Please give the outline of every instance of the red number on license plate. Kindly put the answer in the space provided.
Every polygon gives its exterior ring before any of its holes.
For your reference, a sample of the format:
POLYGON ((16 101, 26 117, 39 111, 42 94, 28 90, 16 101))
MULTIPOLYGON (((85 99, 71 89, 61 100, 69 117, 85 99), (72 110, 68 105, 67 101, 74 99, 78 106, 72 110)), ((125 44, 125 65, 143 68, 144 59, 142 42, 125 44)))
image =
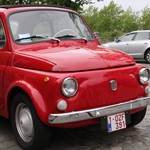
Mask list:
POLYGON ((125 113, 123 112, 121 113, 116 114, 108 116, 107 115, 107 120, 108 132, 111 132, 119 130, 126 128, 126 122, 125 113))

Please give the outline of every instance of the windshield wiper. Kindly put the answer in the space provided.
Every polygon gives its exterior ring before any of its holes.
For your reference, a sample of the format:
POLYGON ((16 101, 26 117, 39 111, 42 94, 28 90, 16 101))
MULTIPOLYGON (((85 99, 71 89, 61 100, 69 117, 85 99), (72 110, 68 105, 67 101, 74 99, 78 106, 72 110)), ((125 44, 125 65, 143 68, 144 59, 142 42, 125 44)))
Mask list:
POLYGON ((37 35, 33 35, 31 36, 25 37, 16 39, 15 41, 18 41, 31 39, 38 38, 43 39, 47 39, 51 41, 56 41, 58 43, 61 41, 59 39, 47 36, 37 35))
POLYGON ((70 38, 74 37, 72 38, 76 37, 78 40, 78 38, 82 40, 83 42, 87 43, 88 40, 84 37, 82 37, 75 35, 71 34, 68 34, 64 35, 55 37, 59 39, 63 38, 67 38, 72 37, 70 38))
POLYGON ((21 38, 16 39, 15 41, 19 41, 27 39, 40 38, 48 39, 47 38, 46 36, 34 35, 33 36, 29 36, 21 38))
POLYGON ((64 35, 55 37, 58 38, 65 38, 74 37, 78 37, 75 35, 71 34, 68 34, 64 35))

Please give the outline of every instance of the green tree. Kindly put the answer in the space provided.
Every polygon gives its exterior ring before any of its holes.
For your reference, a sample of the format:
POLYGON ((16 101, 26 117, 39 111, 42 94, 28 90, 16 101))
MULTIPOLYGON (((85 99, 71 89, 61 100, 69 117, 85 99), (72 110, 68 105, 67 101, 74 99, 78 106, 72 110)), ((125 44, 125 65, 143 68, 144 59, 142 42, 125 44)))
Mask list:
POLYGON ((120 17, 120 30, 125 33, 128 32, 135 30, 138 30, 139 23, 138 25, 139 21, 139 14, 138 12, 134 12, 131 8, 129 8, 125 11, 124 11, 120 17))
POLYGON ((147 7, 146 6, 142 12, 142 15, 140 19, 140 23, 141 21, 140 28, 142 29, 146 29, 144 30, 149 29, 150 31, 150 8, 147 7))
POLYGON ((120 17, 124 11, 123 10, 123 9, 112 1, 111 1, 109 5, 104 7, 99 13, 99 31, 104 31, 102 32, 109 31, 120 30, 120 17))
POLYGON ((99 10, 98 9, 91 6, 86 10, 84 11, 83 15, 86 20, 92 29, 94 31, 98 31, 100 33, 101 39, 103 39, 105 41, 110 40, 114 40, 114 38, 115 38, 122 34, 120 23, 120 16, 123 14, 124 10, 119 6, 112 1, 111 1, 109 5, 104 7, 103 9, 99 10))
POLYGON ((96 8, 92 6, 89 7, 89 8, 82 13, 85 19, 88 23, 91 28, 96 31, 96 30, 99 31, 97 28, 99 27, 97 27, 99 20, 99 12, 98 8, 96 8))
POLYGON ((84 10, 83 15, 86 20, 92 29, 94 31, 99 32, 101 36, 101 40, 108 41, 113 40, 121 35, 131 31, 142 29, 150 29, 150 8, 146 7, 145 7, 143 11, 139 12, 136 12, 129 8, 127 10, 123 10, 123 8, 119 6, 112 1, 111 1, 109 5, 100 10, 97 8, 92 7, 94 6, 90 6, 88 9, 84 10))

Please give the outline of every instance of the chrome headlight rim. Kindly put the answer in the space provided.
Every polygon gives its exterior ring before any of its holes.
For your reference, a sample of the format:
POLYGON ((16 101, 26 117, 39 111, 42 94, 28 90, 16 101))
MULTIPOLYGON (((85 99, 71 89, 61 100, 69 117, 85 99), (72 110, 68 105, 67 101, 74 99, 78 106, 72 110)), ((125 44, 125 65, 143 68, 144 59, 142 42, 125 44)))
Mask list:
POLYGON ((77 93, 78 89, 78 83, 75 78, 69 77, 68 77, 64 79, 61 86, 61 90, 64 96, 68 97, 72 97, 73 96, 77 93), (64 86, 68 80, 72 80, 75 84, 75 88, 74 92, 71 93, 67 93, 67 92, 64 87, 64 86))
POLYGON ((148 84, 150 77, 150 70, 146 68, 143 68, 139 70, 139 79, 141 84, 148 84), (143 75, 146 70, 148 75, 146 78, 148 79, 146 80, 143 79, 143 75))

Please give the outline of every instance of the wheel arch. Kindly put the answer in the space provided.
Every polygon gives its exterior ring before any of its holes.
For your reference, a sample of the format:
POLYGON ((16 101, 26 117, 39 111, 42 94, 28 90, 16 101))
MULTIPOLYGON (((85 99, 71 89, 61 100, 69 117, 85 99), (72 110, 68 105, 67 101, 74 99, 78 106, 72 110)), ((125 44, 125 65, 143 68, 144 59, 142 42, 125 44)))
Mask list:
POLYGON ((24 94, 29 97, 35 109, 37 114, 41 121, 47 123, 48 121, 46 120, 48 120, 46 116, 46 112, 48 112, 45 110, 48 110, 47 106, 44 101, 42 97, 42 96, 38 90, 37 90, 30 85, 30 86, 26 83, 18 85, 17 85, 11 88, 8 93, 7 96, 6 104, 5 104, 7 111, 6 109, 7 114, 7 118, 11 117, 10 116, 10 110, 12 103, 13 98, 19 93, 20 93, 24 94), (34 88, 34 92, 33 91, 34 88))
POLYGON ((23 89, 19 87, 15 87, 10 91, 9 96, 9 106, 10 118, 12 126, 12 129, 20 147, 24 149, 41 149, 47 145, 50 139, 51 133, 48 126, 44 125, 40 120, 38 116, 34 105, 28 93, 23 89), (11 100, 12 98, 13 100, 12 102, 11 100))
POLYGON ((12 103, 13 98, 19 93, 25 94, 28 95, 26 91, 23 89, 19 87, 15 87, 11 89, 8 94, 7 101, 8 117, 10 116, 10 110, 12 103))
POLYGON ((148 47, 145 51, 144 56, 144 60, 146 58, 146 54, 149 50, 150 52, 150 47, 148 47))

